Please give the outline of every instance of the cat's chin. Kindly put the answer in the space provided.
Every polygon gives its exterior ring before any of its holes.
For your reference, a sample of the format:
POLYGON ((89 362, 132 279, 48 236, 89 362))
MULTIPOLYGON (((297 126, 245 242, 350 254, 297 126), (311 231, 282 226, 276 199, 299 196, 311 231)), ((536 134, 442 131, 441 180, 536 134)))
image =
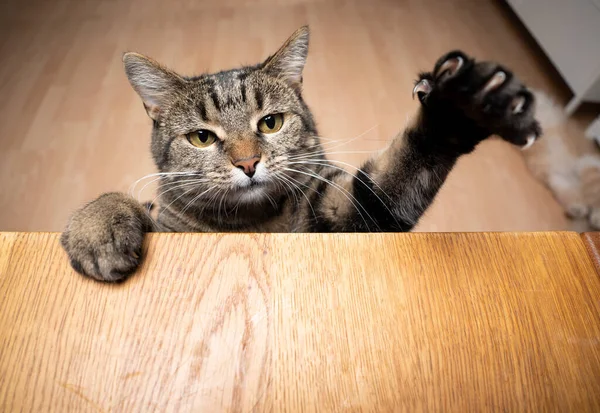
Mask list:
POLYGON ((234 201, 243 204, 257 204, 268 199, 269 196, 273 196, 272 189, 268 184, 264 183, 257 182, 253 182, 246 186, 242 187, 238 187, 232 197, 234 201))

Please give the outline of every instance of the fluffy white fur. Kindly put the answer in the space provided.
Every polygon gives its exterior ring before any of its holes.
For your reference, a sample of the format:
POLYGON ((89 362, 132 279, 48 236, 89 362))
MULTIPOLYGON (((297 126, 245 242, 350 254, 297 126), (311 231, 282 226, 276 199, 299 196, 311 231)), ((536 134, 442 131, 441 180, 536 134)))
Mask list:
POLYGON ((580 154, 576 153, 571 146, 567 144, 567 139, 583 139, 583 135, 578 131, 570 126, 563 109, 552 98, 542 91, 534 91, 537 101, 536 117, 540 122, 544 132, 543 137, 530 148, 523 151, 527 165, 536 178, 545 183, 550 189, 569 217, 575 220, 573 228, 577 230, 600 229, 600 157, 598 153, 580 154))

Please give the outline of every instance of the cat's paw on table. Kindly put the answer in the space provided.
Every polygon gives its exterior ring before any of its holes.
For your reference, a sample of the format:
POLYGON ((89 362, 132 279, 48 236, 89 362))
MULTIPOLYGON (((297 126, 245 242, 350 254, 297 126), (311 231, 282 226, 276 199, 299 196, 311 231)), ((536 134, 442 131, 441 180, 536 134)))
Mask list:
POLYGON ((152 231, 153 223, 141 204, 121 193, 107 193, 86 205, 74 213, 61 237, 61 242, 69 257, 71 265, 77 272, 100 281, 113 282, 118 282, 123 280, 137 269, 141 262, 143 238, 146 232, 152 231))

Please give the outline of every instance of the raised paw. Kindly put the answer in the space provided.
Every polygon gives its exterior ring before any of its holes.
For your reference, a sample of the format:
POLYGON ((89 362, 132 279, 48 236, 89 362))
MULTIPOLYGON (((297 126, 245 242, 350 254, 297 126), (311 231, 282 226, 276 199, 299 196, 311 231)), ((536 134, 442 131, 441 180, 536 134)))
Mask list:
POLYGON ((421 74, 413 90, 413 97, 417 95, 423 106, 425 114, 440 128, 446 128, 449 135, 465 140, 469 143, 475 144, 491 135, 498 135, 508 141, 525 149, 530 146, 541 134, 540 126, 534 117, 534 98, 531 92, 507 69, 495 63, 489 62, 477 62, 458 50, 447 54, 437 61, 432 72, 421 74))
POLYGON ((113 282, 121 281, 136 270, 141 262, 142 256, 142 246, 144 234, 152 230, 153 224, 151 219, 140 204, 123 194, 117 193, 108 193, 91 202, 73 214, 61 238, 61 242, 69 257, 72 266, 77 272, 100 281, 113 282))

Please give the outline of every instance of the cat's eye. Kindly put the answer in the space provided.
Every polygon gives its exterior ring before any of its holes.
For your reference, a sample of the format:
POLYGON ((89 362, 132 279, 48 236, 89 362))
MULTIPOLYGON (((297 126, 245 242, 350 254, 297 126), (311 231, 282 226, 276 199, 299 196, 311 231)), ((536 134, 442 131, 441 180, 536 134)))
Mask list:
POLYGON ((209 146, 213 144, 217 139, 216 135, 212 132, 206 129, 202 129, 197 131, 186 134, 188 141, 193 145, 200 148, 204 148, 209 146))
POLYGON ((283 114, 270 114, 260 119, 257 125, 258 130, 262 133, 267 134, 271 134, 276 132, 280 130, 283 125, 283 114))

